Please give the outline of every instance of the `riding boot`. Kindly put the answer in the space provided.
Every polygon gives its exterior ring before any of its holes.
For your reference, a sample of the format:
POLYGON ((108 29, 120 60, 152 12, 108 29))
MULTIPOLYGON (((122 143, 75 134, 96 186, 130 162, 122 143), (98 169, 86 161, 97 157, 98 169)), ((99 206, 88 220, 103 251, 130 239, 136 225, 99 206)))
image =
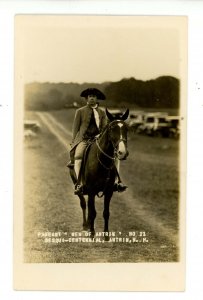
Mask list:
POLYGON ((119 181, 115 182, 114 187, 114 191, 122 192, 126 190, 127 188, 127 186, 122 183, 119 175, 120 165, 120 161, 121 160, 117 159, 115 161, 115 166, 117 170, 117 180, 119 181))
POLYGON ((83 188, 80 182, 79 181, 79 175, 81 166, 82 160, 77 160, 79 159, 75 160, 75 165, 74 165, 76 176, 78 180, 75 186, 75 189, 74 194, 78 195, 81 194, 82 194, 82 188, 83 188))

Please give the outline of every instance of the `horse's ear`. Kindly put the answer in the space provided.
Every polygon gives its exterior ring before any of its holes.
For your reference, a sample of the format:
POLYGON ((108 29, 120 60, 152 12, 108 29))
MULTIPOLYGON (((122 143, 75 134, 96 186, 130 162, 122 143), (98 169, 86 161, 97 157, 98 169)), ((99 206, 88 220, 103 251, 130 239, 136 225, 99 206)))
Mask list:
POLYGON ((123 114, 121 118, 123 121, 127 119, 129 114, 129 109, 127 109, 124 114, 123 114))
POLYGON ((114 120, 114 118, 110 112, 109 112, 107 108, 106 109, 106 114, 109 120, 112 121, 114 120))

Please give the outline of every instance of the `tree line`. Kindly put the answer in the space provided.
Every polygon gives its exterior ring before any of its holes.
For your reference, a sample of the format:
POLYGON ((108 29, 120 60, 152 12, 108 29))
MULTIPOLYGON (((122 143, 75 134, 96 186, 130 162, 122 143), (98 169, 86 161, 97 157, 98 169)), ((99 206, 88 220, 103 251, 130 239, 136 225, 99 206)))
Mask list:
POLYGON ((52 110, 61 109, 65 107, 72 107, 76 102, 79 106, 85 104, 84 100, 80 98, 81 91, 89 87, 94 87, 98 88, 105 93, 107 100, 105 103, 106 106, 121 107, 125 107, 125 106, 137 108, 173 108, 178 109, 179 107, 180 82, 177 78, 170 76, 162 76, 155 79, 144 81, 133 78, 123 78, 122 80, 115 82, 105 82, 100 84, 96 83, 86 83, 82 84, 74 83, 49 83, 51 82, 41 83, 35 82, 26 84, 24 94, 24 102, 26 110, 52 110))

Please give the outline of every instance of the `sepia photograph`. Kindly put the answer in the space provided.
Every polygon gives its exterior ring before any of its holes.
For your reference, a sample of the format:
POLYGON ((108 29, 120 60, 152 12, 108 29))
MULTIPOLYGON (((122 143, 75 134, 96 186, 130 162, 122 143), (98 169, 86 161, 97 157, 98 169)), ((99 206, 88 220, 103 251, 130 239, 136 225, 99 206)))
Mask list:
POLYGON ((186 133, 187 105, 187 16, 143 16, 15 15, 15 186, 14 209, 14 284, 16 289, 85 290, 138 290, 176 291, 184 290, 185 266, 186 133), (67 277, 54 280, 57 272, 68 273, 67 277), (82 277, 84 273, 88 275, 83 282, 82 277), (113 275, 115 280, 108 282, 113 275), (79 276, 79 282, 73 280, 79 276))

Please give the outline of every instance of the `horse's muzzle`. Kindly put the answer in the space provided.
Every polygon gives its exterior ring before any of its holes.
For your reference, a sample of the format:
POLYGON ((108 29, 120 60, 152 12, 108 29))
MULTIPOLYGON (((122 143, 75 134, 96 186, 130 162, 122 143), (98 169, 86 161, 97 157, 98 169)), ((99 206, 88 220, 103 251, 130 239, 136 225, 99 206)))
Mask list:
POLYGON ((129 151, 127 150, 125 155, 122 160, 126 160, 129 154, 129 151))
POLYGON ((124 141, 120 141, 117 147, 116 151, 116 155, 119 160, 125 160, 127 157, 129 153, 127 149, 127 146, 125 142, 124 141))
POLYGON ((129 154, 129 151, 128 150, 124 152, 118 151, 117 154, 117 158, 120 160, 126 160, 129 154))

